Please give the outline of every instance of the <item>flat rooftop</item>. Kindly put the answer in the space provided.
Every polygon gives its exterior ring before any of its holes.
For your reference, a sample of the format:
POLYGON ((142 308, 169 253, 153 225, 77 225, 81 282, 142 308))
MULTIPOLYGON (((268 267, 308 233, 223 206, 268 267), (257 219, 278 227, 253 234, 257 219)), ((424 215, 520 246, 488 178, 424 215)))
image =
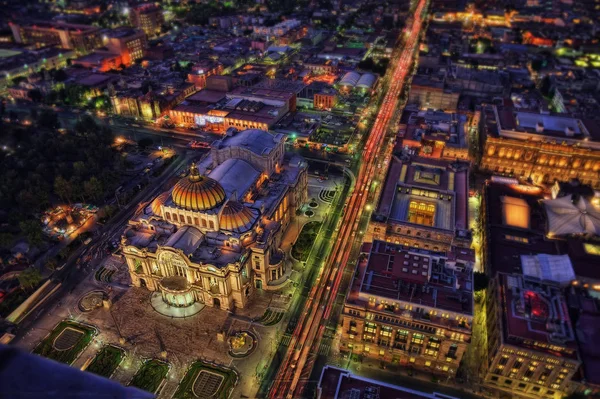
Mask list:
POLYGON ((392 157, 385 183, 375 214, 381 217, 409 222, 412 202, 417 202, 434 206, 433 221, 426 223, 417 220, 410 222, 446 230, 463 229, 468 228, 468 165, 443 160, 421 157, 414 157, 408 161, 403 161, 396 157, 392 157))
MULTIPOLYGON (((402 302, 469 315, 473 313, 473 302, 472 263, 464 260, 450 260, 445 253, 425 250, 375 240, 372 244, 366 266, 362 271, 360 285, 354 286, 347 302, 358 301, 366 302, 375 308, 384 306, 378 303, 383 300, 389 303, 402 302), (370 298, 380 299, 374 301, 370 298)), ((405 311, 399 307, 398 312, 405 311)))
MULTIPOLYGON (((427 393, 414 390, 401 386, 393 385, 378 381, 355 375, 345 370, 330 366, 325 366, 322 371, 318 387, 322 399, 340 399, 344 398, 359 399, 369 399, 373 398, 390 399, 442 399, 435 393, 427 393)), ((444 394, 443 398, 448 399, 459 399, 444 394)))
MULTIPOLYGON (((538 136, 541 141, 544 137, 557 140, 580 141, 584 142, 591 141, 595 142, 600 141, 600 128, 596 122, 590 119, 581 119, 565 114, 551 114, 522 111, 518 111, 514 108, 510 106, 496 106, 497 120, 501 131, 491 128, 489 133, 506 137, 513 137, 519 133, 527 133, 534 137, 538 136)), ((492 119, 489 114, 488 119, 492 119)))
POLYGON ((526 278, 519 274, 511 274, 499 273, 498 278, 500 289, 501 301, 503 341, 505 343, 547 353, 559 357, 577 359, 577 347, 575 335, 568 311, 566 300, 559 285, 544 284, 535 279, 526 278))

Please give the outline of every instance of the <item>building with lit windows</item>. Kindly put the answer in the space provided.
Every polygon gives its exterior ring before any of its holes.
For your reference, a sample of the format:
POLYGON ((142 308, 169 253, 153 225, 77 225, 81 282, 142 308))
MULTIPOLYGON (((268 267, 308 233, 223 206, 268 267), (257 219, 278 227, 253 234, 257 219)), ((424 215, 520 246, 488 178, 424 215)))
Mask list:
POLYGON ((147 44, 146 36, 143 31, 129 28, 120 28, 113 30, 107 30, 103 32, 102 39, 104 46, 96 51, 73 60, 73 64, 93 69, 100 72, 105 72, 130 66, 137 60, 144 56, 144 50, 147 44))
POLYGON ((534 182, 552 184, 555 180, 564 181, 575 178, 595 188, 600 188, 600 131, 596 122, 591 120, 574 118, 569 116, 517 111, 511 107, 489 106, 482 113, 481 135, 485 140, 480 167, 493 173, 525 179, 531 178, 534 182))
POLYGON ((0 58, 0 91, 4 92, 7 88, 7 84, 13 79, 21 77, 27 77, 43 70, 58 69, 66 67, 69 59, 75 57, 75 52, 54 47, 48 47, 41 49, 18 51, 4 51, 9 54, 4 57, 0 58))
POLYGON ((433 373, 454 376, 471 337, 473 314, 472 268, 474 256, 471 250, 457 248, 446 253, 426 250, 376 240, 372 244, 367 260, 359 263, 357 273, 345 302, 342 315, 342 334, 340 351, 352 354, 359 354, 393 364, 398 364, 433 373))
POLYGON ((133 8, 130 12, 130 19, 132 25, 144 31, 148 37, 153 37, 159 35, 164 21, 163 9, 153 3, 146 3, 133 8))
POLYGON ((293 92, 256 88, 247 88, 239 87, 233 91, 226 93, 214 90, 203 90, 190 97, 183 103, 169 111, 169 116, 175 124, 183 126, 198 127, 218 133, 225 133, 229 128, 242 129, 254 129, 269 130, 289 112, 296 109, 296 97, 293 92))
POLYGON ((313 107, 316 109, 325 109, 330 110, 336 105, 338 97, 337 92, 333 89, 325 89, 320 92, 314 94, 313 101, 313 107))
POLYGON ((105 32, 102 37, 104 46, 111 52, 120 55, 122 62, 125 66, 129 66, 134 62, 140 59, 144 56, 144 51, 147 46, 147 41, 145 33, 141 30, 126 28, 120 28, 105 32))
POLYGON ((191 71, 188 75, 188 81, 194 84, 197 89, 204 89, 207 85, 207 79, 211 76, 215 75, 219 75, 223 73, 223 65, 217 62, 210 60, 203 60, 193 66, 191 71))
POLYGON ((498 273, 490 285, 487 295, 487 302, 488 358, 484 384, 492 389, 509 393, 515 398, 563 398, 571 389, 570 382, 581 364, 578 353, 575 332, 569 315, 567 303, 559 284, 533 277, 517 274, 498 273))
POLYGON ((451 87, 443 80, 437 80, 429 76, 423 75, 416 75, 413 79, 409 94, 408 103, 417 105, 422 109, 432 109, 448 111, 456 111, 461 92, 451 87))
POLYGON ((454 246, 470 248, 471 236, 468 225, 468 163, 448 161, 417 156, 400 158, 393 155, 376 209, 374 210, 365 240, 382 240, 402 245, 436 251, 448 251, 454 246))
POLYGON ((58 22, 36 21, 37 22, 17 23, 10 23, 15 42, 27 45, 33 45, 37 48, 52 46, 57 46, 63 49, 73 50, 80 54, 85 54, 101 46, 102 45, 100 28, 93 26, 58 22))
POLYGON ((133 285, 160 292, 164 301, 171 306, 185 307, 197 302, 228 310, 245 307, 254 289, 271 289, 285 280, 285 254, 280 248, 282 238, 298 207, 307 200, 307 166, 300 157, 284 158, 284 135, 275 135, 259 130, 236 131, 232 129, 224 138, 214 143, 209 157, 200 165, 192 164, 189 175, 180 179, 172 189, 158 196, 137 219, 131 221, 122 237, 121 245, 130 273, 133 285))

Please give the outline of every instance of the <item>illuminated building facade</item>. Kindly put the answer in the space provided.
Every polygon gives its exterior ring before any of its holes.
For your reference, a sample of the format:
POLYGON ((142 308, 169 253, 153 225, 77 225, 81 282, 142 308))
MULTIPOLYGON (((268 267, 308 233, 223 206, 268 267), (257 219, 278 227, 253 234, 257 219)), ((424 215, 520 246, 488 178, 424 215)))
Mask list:
POLYGON ((484 385, 496 390, 507 392, 516 398, 563 398, 571 389, 570 382, 580 365, 575 335, 561 287, 557 284, 542 282, 538 279, 516 274, 498 273, 490 285, 487 296, 488 359, 484 385))
POLYGON ((495 106, 486 109, 482 114, 482 127, 485 140, 480 167, 491 172, 525 179, 530 178, 537 183, 552 183, 556 180, 564 181, 575 178, 595 188, 600 188, 600 152, 600 132, 594 122, 565 116, 551 115, 515 111, 509 107, 499 108, 495 106))
POLYGON ((147 46, 147 41, 145 33, 141 30, 126 28, 122 28, 108 31, 103 37, 103 45, 111 52, 120 55, 122 63, 126 66, 130 66, 131 64, 144 56, 144 50, 147 46))
POLYGON ((445 252, 455 246, 470 248, 471 236, 468 226, 468 164, 414 156, 412 159, 401 160, 396 157, 392 157, 386 180, 382 189, 377 207, 373 213, 365 240, 381 240, 412 247, 445 252))
POLYGON ((337 93, 332 88, 331 90, 323 91, 314 95, 313 101, 313 105, 315 109, 332 109, 336 105, 337 101, 337 93))
POLYGON ((457 110, 458 103, 460 95, 460 91, 454 89, 445 84, 445 82, 432 79, 431 77, 422 75, 416 75, 413 80, 409 94, 408 104, 417 104, 420 108, 425 109, 429 108, 437 110, 453 111, 457 110))
POLYGON ((164 21, 164 17, 162 8, 154 4, 144 4, 133 8, 130 12, 130 18, 132 25, 144 31, 148 37, 153 37, 159 35, 164 21))
POLYGON ((239 130, 248 129, 255 129, 268 130, 283 118, 288 112, 296 107, 296 97, 294 93, 276 90, 239 88, 224 95, 213 90, 200 91, 196 97, 202 97, 204 101, 193 102, 194 98, 188 99, 182 104, 169 111, 169 116, 174 123, 178 125, 203 128, 218 133, 224 133, 231 127, 239 130))
POLYGON ((195 92, 194 84, 185 83, 181 86, 176 88, 172 87, 160 88, 154 89, 144 94, 138 89, 125 90, 111 93, 111 101, 115 114, 142 118, 149 120, 155 120, 187 97, 195 92))
POLYGON ((51 22, 42 21, 33 23, 9 23, 16 43, 31 45, 35 45, 37 48, 49 46, 57 46, 66 49, 74 50, 80 54, 85 54, 101 46, 102 44, 100 33, 100 28, 87 25, 72 24, 61 22, 51 22))
POLYGON ((400 151, 406 147, 418 152, 419 156, 450 160, 459 160, 469 162, 468 140, 465 128, 467 119, 466 115, 445 112, 428 109, 417 111, 405 111, 400 119, 399 132, 397 137, 396 148, 400 151))
POLYGON ((192 71, 188 75, 188 81, 194 84, 197 89, 204 89, 207 85, 207 78, 214 75, 219 75, 223 73, 223 65, 212 61, 206 61, 195 64, 192 68, 192 71))
POLYGON ((172 189, 158 196, 138 219, 132 220, 122 237, 121 245, 130 273, 133 285, 161 292, 164 301, 173 306, 185 307, 195 302, 228 310, 245 307, 254 289, 270 289, 285 280, 285 254, 280 248, 282 238, 297 208, 307 199, 307 167, 300 157, 293 158, 284 164, 284 137, 257 130, 247 130, 242 132, 230 131, 226 137, 214 143, 209 161, 199 167, 193 164, 188 176, 182 178, 172 189))
POLYGON ((359 263, 357 276, 346 299, 342 315, 342 334, 340 350, 349 353, 360 354, 389 363, 398 364, 434 373, 453 376, 470 341, 473 316, 472 276, 473 254, 470 250, 458 250, 447 253, 430 251, 376 240, 372 244, 367 261, 359 263))

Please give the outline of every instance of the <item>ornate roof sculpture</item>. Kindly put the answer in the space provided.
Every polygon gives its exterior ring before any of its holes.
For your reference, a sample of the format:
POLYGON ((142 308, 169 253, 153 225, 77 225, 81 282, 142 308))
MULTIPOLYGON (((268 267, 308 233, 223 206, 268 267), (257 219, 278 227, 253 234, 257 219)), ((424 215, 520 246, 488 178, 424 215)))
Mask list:
POLYGON ((589 201, 580 196, 577 200, 573 201, 571 196, 567 195, 556 199, 543 201, 546 210, 548 221, 548 233, 556 236, 574 234, 593 234, 600 235, 600 213, 589 201))
POLYGON ((192 163, 189 176, 185 177, 178 181, 171 193, 173 202, 178 206, 188 210, 199 211, 212 209, 218 206, 224 202, 226 198, 226 194, 222 186, 215 180, 206 176, 200 175, 196 164, 192 163))

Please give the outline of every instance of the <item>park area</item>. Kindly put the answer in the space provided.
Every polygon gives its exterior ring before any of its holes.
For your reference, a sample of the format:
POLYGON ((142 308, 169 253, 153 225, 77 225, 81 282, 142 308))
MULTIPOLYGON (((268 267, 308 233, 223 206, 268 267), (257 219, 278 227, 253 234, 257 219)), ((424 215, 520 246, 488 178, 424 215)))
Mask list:
POLYGON ((305 224, 302 229, 297 239, 292 248, 291 255, 296 259, 300 261, 306 261, 320 229, 322 223, 318 221, 312 221, 305 224))
POLYGON ((140 368, 134 376, 129 385, 152 393, 157 393, 162 387, 169 370, 169 365, 161 360, 153 359, 145 362, 140 368))
POLYGON ((46 338, 34 349, 33 353, 54 360, 71 365, 84 349, 88 346, 96 332, 95 328, 69 321, 63 321, 58 324, 46 338))
POLYGON ((192 365, 182 380, 177 391, 172 398, 177 399, 210 398, 223 399, 227 399, 237 380, 237 375, 233 370, 220 367, 200 361, 196 361, 192 365))
POLYGON ((123 359, 125 354, 125 350, 111 345, 106 345, 97 354, 87 368, 86 371, 99 375, 103 377, 110 378, 123 359))

